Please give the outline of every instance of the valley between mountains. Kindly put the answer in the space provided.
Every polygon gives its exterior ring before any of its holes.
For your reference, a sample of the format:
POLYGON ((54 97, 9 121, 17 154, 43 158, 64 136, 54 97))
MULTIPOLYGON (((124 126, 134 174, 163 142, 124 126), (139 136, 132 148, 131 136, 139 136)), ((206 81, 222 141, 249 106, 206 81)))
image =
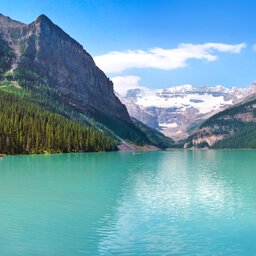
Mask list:
POLYGON ((154 90, 145 88, 129 89, 124 95, 114 91, 113 83, 95 63, 91 55, 76 41, 44 15, 39 16, 32 24, 25 24, 0 14, 0 153, 13 154, 80 152, 123 150, 142 150, 165 149, 178 147, 193 148, 256 148, 255 132, 256 124, 256 90, 254 84, 247 88, 225 88, 221 86, 205 87, 195 87, 191 85, 186 85, 154 90))

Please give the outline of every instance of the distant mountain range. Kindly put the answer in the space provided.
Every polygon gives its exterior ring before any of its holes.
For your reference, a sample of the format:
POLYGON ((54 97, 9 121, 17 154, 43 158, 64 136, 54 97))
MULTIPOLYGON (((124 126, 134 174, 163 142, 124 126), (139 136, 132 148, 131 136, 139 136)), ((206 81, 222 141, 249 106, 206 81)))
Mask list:
POLYGON ((86 151, 114 150, 123 145, 145 146, 149 145, 161 148, 166 148, 173 145, 173 141, 156 131, 144 126, 142 130, 139 122, 130 118, 126 108, 115 95, 113 89, 113 84, 105 74, 96 66, 92 57, 84 50, 82 46, 44 15, 39 16, 35 21, 27 25, 0 14, 0 95, 2 99, 1 104, 5 107, 0 109, 0 115, 5 121, 0 128, 0 151, 7 153, 28 153, 86 151), (22 107, 22 111, 18 110, 17 101, 22 107), (156 132, 156 136, 151 135, 156 132), (31 125, 27 126, 28 121, 31 125))
POLYGON ((147 125, 160 131, 166 135, 171 137, 176 140, 184 140, 190 135, 207 119, 217 113, 239 102, 256 92, 256 85, 252 83, 252 86, 245 88, 238 88, 234 87, 230 88, 226 88, 221 86, 197 87, 190 85, 184 85, 175 87, 160 89, 154 89, 141 88, 129 90, 127 91, 126 95, 122 96, 117 94, 120 99, 126 106, 130 115, 147 125))

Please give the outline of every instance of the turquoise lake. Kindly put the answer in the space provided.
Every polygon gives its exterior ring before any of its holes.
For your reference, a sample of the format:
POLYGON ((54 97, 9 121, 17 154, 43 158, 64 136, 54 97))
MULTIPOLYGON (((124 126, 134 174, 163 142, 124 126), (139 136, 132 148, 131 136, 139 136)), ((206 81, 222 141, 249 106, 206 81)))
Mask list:
POLYGON ((256 255, 256 151, 237 150, 229 151, 189 151, 170 151, 150 152, 133 154, 128 152, 46 155, 10 156, 0 160, 0 255, 17 256, 21 255, 30 256, 52 255, 56 256, 97 255, 256 255))

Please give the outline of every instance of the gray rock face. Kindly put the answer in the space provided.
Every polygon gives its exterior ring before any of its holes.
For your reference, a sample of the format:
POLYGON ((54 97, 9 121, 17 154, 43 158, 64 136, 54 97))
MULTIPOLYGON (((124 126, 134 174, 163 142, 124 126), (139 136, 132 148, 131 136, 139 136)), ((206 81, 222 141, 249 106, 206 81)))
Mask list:
POLYGON ((126 105, 130 116, 134 117, 145 124, 153 128, 158 129, 164 134, 172 138, 177 141, 186 138, 193 133, 200 124, 214 114, 221 111, 229 106, 238 102, 248 95, 255 91, 254 85, 248 88, 225 88, 220 86, 206 87, 194 87, 190 85, 181 86, 161 89, 132 89, 127 91, 126 95, 122 97, 119 95, 120 100, 126 105))
POLYGON ((12 20, 12 19, 1 14, 0 15, 0 34, 2 38, 3 39, 8 42, 8 44, 13 47, 14 49, 17 44, 23 32, 23 28, 27 27, 26 26, 25 24, 18 21, 12 20))
POLYGON ((9 47, 14 51, 16 56, 13 60, 12 58, 11 64, 12 68, 16 68, 17 67, 17 63, 21 54, 20 53, 20 44, 22 36, 24 33, 24 29, 26 25, 18 21, 13 20, 10 18, 0 14, 0 40, 3 40, 8 46, 9 47))
POLYGON ((157 113, 156 113, 153 111, 148 111, 145 109, 136 104, 136 100, 132 98, 127 97, 123 97, 120 95, 118 95, 118 96, 122 103, 126 106, 130 116, 131 116, 145 124, 150 127, 155 129, 159 129, 159 126, 157 117, 157 113))
POLYGON ((113 91, 113 84, 99 68, 95 64, 91 56, 84 50, 82 46, 68 35, 56 25, 54 24, 44 15, 39 16, 36 21, 28 25, 13 20, 0 14, 0 32, 1 36, 16 53, 16 58, 12 66, 12 70, 22 65, 27 70, 33 71, 39 75, 49 84, 60 92, 62 96, 69 104, 78 105, 79 108, 91 111, 99 111, 107 115, 116 117, 128 123, 132 123, 126 108, 115 95, 113 91))

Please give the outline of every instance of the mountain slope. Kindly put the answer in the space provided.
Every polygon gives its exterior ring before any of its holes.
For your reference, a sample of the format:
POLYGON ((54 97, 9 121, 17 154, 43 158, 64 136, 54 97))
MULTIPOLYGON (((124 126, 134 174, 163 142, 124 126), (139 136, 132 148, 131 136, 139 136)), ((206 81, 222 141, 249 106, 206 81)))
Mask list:
POLYGON ((139 121, 134 118, 132 118, 133 121, 136 127, 143 131, 150 140, 152 144, 153 145, 158 147, 159 143, 160 142, 163 146, 164 144, 164 148, 171 148, 175 146, 176 146, 174 141, 170 138, 165 136, 165 135, 160 132, 155 130, 155 129, 149 127, 143 123, 139 121))
POLYGON ((186 148, 191 148, 189 147, 198 148, 206 147, 215 148, 256 148, 256 98, 255 94, 242 102, 231 107, 213 116, 204 122, 191 137, 189 137, 187 142, 185 145, 186 148))
POLYGON ((113 92, 113 87, 112 83, 105 75, 95 64, 91 56, 84 50, 82 46, 69 36, 57 26, 50 21, 45 15, 40 15, 36 21, 26 26, 19 23, 13 28, 16 22, 2 16, 1 20, 5 20, 0 28, 2 31, 2 36, 14 50, 17 57, 16 62, 12 65, 19 70, 27 72, 32 72, 38 75, 44 82, 49 84, 52 88, 56 89, 69 104, 73 103, 79 105, 79 107, 89 109, 93 112, 94 109, 112 116, 118 117, 128 123, 132 123, 125 107, 120 102, 113 92))
POLYGON ((176 140, 183 139, 192 133, 201 123, 214 114, 241 100, 241 99, 254 92, 256 87, 254 86, 247 88, 225 88, 221 86, 203 87, 194 87, 190 85, 180 86, 162 89, 155 89, 141 88, 128 90, 125 95, 117 95, 126 106, 130 115, 153 128, 158 129, 166 135, 171 137, 176 140))
POLYGON ((117 142, 109 135, 105 134, 101 131, 96 130, 91 127, 82 125, 78 122, 72 121, 58 114, 47 111, 35 104, 23 100, 23 98, 6 92, 0 92, 0 153, 10 154, 47 153, 94 151, 108 151, 117 149, 117 142))
MULTIPOLYGON (((138 128, 133 123, 128 113, 126 108, 115 95, 113 91, 113 84, 99 68, 95 64, 91 56, 84 50, 82 46, 73 39, 44 15, 39 16, 35 21, 28 25, 13 20, 0 14, 0 35, 1 53, 0 62, 1 66, 0 71, 0 86, 10 93, 19 92, 11 88, 15 87, 22 88, 23 92, 22 96, 25 101, 33 103, 50 112, 59 114, 69 119, 94 128, 95 129, 111 135, 113 139, 119 137, 132 143, 144 145, 152 143, 148 137, 138 128)), ((161 147, 165 147, 160 140, 157 146, 161 147)))

